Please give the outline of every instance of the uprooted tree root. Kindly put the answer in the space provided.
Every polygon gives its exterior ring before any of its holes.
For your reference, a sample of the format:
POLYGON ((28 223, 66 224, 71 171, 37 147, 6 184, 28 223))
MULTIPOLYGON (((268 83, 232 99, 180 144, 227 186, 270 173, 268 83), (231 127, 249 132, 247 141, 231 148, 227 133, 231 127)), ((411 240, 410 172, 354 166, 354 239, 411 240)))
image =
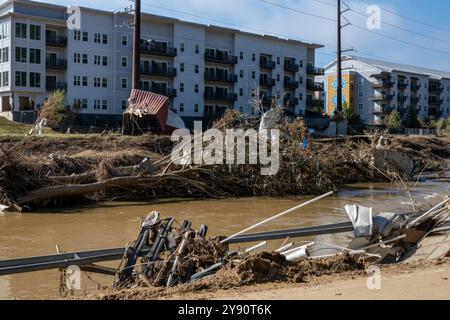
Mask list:
POLYGON ((344 273, 358 275, 364 274, 367 267, 371 262, 367 257, 343 255, 339 255, 330 258, 313 260, 305 259, 301 259, 290 262, 285 259, 285 257, 277 253, 262 252, 258 254, 249 256, 241 261, 231 261, 214 275, 194 282, 180 285, 170 288, 150 287, 146 288, 130 289, 99 293, 89 297, 93 299, 114 300, 143 299, 149 299, 161 297, 205 291, 213 291, 230 289, 257 284, 270 283, 300 283, 307 282, 311 279, 325 275, 344 274, 344 273))
MULTIPOLYGON (((3 204, 17 208, 39 209, 48 206, 61 206, 82 200, 91 201, 114 200, 144 200, 169 197, 216 198, 239 196, 280 196, 310 194, 318 194, 335 189, 346 183, 386 181, 387 177, 373 167, 371 163, 378 140, 377 136, 361 139, 346 139, 329 142, 315 142, 310 139, 306 149, 303 144, 308 135, 304 120, 300 119, 293 122, 283 121, 280 126, 280 168, 275 176, 260 175, 261 165, 222 165, 208 166, 200 165, 182 166, 173 164, 169 156, 174 144, 167 136, 148 135, 139 137, 100 136, 54 140, 33 138, 16 142, 5 140, 0 141, 0 200, 3 204), (143 169, 136 166, 146 157, 151 166, 143 169)), ((221 131, 232 128, 257 128, 258 122, 245 120, 235 112, 229 112, 214 126, 221 131)), ((424 147, 421 157, 418 150, 410 150, 411 144, 405 146, 399 138, 388 147, 412 153, 425 165, 440 166, 434 162, 429 142, 424 147)), ((438 150, 441 157, 444 151, 438 150)))

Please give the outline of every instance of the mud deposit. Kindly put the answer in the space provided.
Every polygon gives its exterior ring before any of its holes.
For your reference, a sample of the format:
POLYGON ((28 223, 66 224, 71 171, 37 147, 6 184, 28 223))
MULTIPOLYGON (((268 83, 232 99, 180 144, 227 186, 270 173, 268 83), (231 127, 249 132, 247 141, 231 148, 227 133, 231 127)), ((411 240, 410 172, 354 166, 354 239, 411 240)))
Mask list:
POLYGON ((224 268, 214 275, 204 279, 191 283, 177 286, 169 289, 159 288, 142 288, 116 291, 104 292, 81 298, 86 299, 115 300, 148 299, 161 298, 181 294, 186 294, 204 291, 213 291, 231 289, 258 284, 271 283, 307 283, 312 279, 326 275, 342 274, 353 275, 363 275, 366 266, 371 262, 365 258, 343 255, 325 259, 312 260, 302 259, 291 262, 287 261, 284 256, 277 253, 262 252, 256 255, 250 256, 241 261, 232 261, 224 268))

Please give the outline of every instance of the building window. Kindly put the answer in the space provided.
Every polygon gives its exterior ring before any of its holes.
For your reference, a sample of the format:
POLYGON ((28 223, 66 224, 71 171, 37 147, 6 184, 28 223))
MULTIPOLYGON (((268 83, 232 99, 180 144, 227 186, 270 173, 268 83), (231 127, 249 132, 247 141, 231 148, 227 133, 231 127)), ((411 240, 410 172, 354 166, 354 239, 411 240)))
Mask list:
POLYGON ((83 64, 88 64, 88 55, 87 54, 83 54, 82 59, 83 64))
POLYGON ((6 71, 2 73, 2 85, 5 87, 9 86, 9 71, 6 71))
POLYGON ((99 110, 100 108, 100 100, 96 99, 94 101, 94 110, 99 110))
POLYGON ((121 104, 122 110, 126 110, 127 108, 127 100, 122 100, 121 104))
POLYGON ((358 83, 360 85, 364 85, 364 78, 359 78, 358 83))
POLYGON ((194 112, 197 113, 198 113, 199 109, 199 105, 197 104, 195 104, 194 107, 194 112))
POLYGON ((122 46, 128 46, 128 36, 126 35, 122 35, 122 46))
POLYGON ((23 23, 16 23, 16 24, 15 32, 16 38, 21 38, 26 39, 27 37, 27 24, 23 23))
POLYGON ((243 88, 240 88, 239 91, 240 96, 243 96, 243 88))
POLYGON ((180 92, 184 92, 184 83, 180 83, 180 92))
POLYGON ((108 101, 106 100, 102 100, 102 108, 103 110, 107 110, 108 106, 108 101))
POLYGON ((79 30, 75 30, 74 33, 74 40, 79 41, 81 40, 81 31, 79 30))
POLYGON ((76 86, 80 86, 81 84, 81 77, 79 76, 74 76, 74 80, 73 85, 76 86))
POLYGON ((197 73, 198 75, 199 71, 199 65, 195 65, 195 73, 197 73))
POLYGON ((103 34, 102 36, 102 40, 103 44, 108 44, 108 35, 107 34, 103 34))
POLYGON ((16 47, 15 53, 16 55, 15 61, 21 63, 26 63, 27 61, 27 48, 16 47))
POLYGON ((194 89, 195 93, 198 93, 199 91, 199 85, 197 84, 196 83, 194 89))
POLYGON ((243 60, 244 59, 244 55, 242 51, 240 53, 240 60, 243 60))
POLYGON ((195 53, 198 54, 199 54, 200 49, 199 46, 200 45, 195 45, 195 53))
POLYGON ((27 83, 27 74, 26 72, 16 71, 15 76, 15 85, 19 87, 26 87, 27 83))
POLYGON ((38 73, 31 72, 30 75, 30 87, 35 88, 40 88, 41 86, 41 75, 42 74, 38 73))
POLYGON ((88 32, 84 31, 83 34, 83 38, 81 39, 85 42, 88 42, 89 38, 88 36, 88 32))
POLYGON ((108 79, 107 78, 103 78, 102 81, 102 86, 103 88, 107 88, 108 86, 108 79))
POLYGON ((98 33, 94 33, 94 43, 100 43, 101 39, 101 35, 98 33))
POLYGON ((125 56, 124 55, 121 59, 122 65, 122 67, 127 67, 128 65, 128 58, 125 56))
POLYGON ((87 109, 88 105, 88 99, 82 99, 81 102, 81 108, 86 109, 87 109))
POLYGON ((185 65, 186 64, 182 63, 180 65, 180 72, 184 72, 185 70, 185 65))
POLYGON ((256 61, 256 55, 254 52, 252 55, 252 61, 256 61))
POLYGON ((127 78, 122 78, 121 81, 121 88, 123 89, 127 89, 128 85, 127 78))
POLYGON ((101 57, 97 55, 95 55, 94 58, 94 64, 96 65, 100 65, 101 63, 101 57))
POLYGON ((102 59, 102 64, 103 66, 107 66, 108 64, 108 57, 107 56, 103 56, 102 59))
POLYGON ((2 62, 5 63, 9 62, 9 47, 7 47, 2 49, 2 62))
POLYGON ((82 79, 82 85, 83 87, 87 87, 88 85, 88 78, 87 76, 83 76, 82 79))
POLYGON ((100 87, 100 79, 99 77, 95 77, 94 80, 94 87, 96 87, 96 88, 100 87))
POLYGON ((302 102, 303 99, 303 95, 304 94, 300 93, 299 98, 302 102))
POLYGON ((42 50, 38 49, 31 48, 30 51, 30 63, 33 64, 40 64, 41 62, 41 51, 42 50))
POLYGON ((184 103, 180 103, 180 107, 179 110, 180 112, 184 112, 184 103))
POLYGON ((184 43, 181 43, 180 46, 180 51, 183 52, 185 51, 185 47, 184 43))
POLYGON ((280 82, 280 74, 277 74, 277 82, 280 82))
POLYGON ((363 110, 364 108, 364 104, 360 103, 359 105, 358 103, 358 108, 359 110, 363 110))
POLYGON ((41 40, 41 26, 37 25, 30 24, 30 39, 35 40, 41 40))
POLYGON ((240 70, 240 78, 243 78, 244 76, 244 71, 242 70, 240 70))
POLYGON ((280 57, 277 57, 277 64, 280 65, 280 57))
POLYGON ((300 60, 300 68, 303 68, 303 60, 300 60))
POLYGON ((303 77, 300 77, 299 80, 300 84, 303 84, 303 77))
POLYGON ((252 71, 252 79, 256 79, 256 72, 254 71, 252 71))
POLYGON ((364 91, 359 91, 358 96, 360 97, 364 97, 364 91))
POLYGON ((81 54, 79 53, 74 53, 74 63, 81 63, 81 54))
POLYGON ((9 38, 9 24, 7 23, 2 23, 0 26, 0 39, 5 39, 9 38))

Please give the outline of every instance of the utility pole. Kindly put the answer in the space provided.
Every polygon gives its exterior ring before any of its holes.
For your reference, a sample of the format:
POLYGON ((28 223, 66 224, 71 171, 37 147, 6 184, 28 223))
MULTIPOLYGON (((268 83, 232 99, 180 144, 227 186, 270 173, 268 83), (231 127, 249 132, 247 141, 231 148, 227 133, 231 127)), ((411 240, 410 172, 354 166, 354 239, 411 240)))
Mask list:
POLYGON ((132 74, 133 79, 132 88, 137 89, 139 88, 140 76, 140 51, 141 29, 141 0, 134 0, 135 5, 134 24, 134 30, 133 53, 133 76, 132 74))
POLYGON ((341 28, 342 30, 341 19, 342 14, 341 11, 341 0, 337 0, 337 112, 342 112, 342 59, 341 36, 341 28))

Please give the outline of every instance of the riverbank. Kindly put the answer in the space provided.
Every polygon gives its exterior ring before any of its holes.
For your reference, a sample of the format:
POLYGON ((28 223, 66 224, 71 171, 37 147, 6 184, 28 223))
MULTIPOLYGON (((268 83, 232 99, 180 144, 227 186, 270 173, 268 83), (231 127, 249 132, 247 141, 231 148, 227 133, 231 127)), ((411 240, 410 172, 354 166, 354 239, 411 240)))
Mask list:
POLYGON ((374 153, 379 149, 392 151, 407 155, 413 164, 413 174, 419 174, 424 168, 428 171, 447 171, 450 157, 450 139, 446 137, 419 137, 385 136, 380 147, 380 136, 364 136, 319 140, 309 139, 306 148, 302 147, 306 132, 303 123, 293 123, 282 129, 290 134, 282 136, 280 151, 280 168, 276 176, 261 176, 259 165, 195 166, 180 167, 171 163, 169 155, 174 145, 169 136, 148 135, 137 137, 128 137, 117 135, 100 135, 77 136, 66 135, 22 138, 14 137, 0 137, 0 203, 17 211, 38 210, 47 207, 63 207, 75 204, 114 200, 125 201, 136 201, 179 197, 197 199, 260 196, 294 196, 308 194, 313 195, 339 189, 343 184, 388 181, 397 175, 404 176, 404 172, 392 167, 386 173, 373 166, 374 153))

